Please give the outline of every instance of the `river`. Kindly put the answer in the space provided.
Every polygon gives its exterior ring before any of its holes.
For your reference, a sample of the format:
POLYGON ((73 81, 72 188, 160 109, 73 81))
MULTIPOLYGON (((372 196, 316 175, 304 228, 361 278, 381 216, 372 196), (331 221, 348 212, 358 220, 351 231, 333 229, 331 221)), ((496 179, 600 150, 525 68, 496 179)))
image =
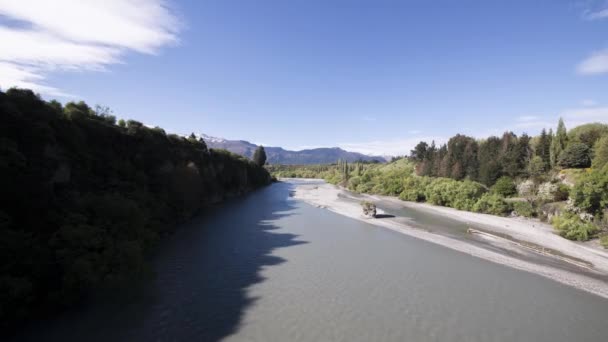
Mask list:
MULTIPOLYGON (((294 183, 277 183, 239 199, 233 199, 182 227, 160 247, 153 262, 154 278, 136 283, 109 296, 94 299, 79 308, 53 319, 34 324, 16 340, 35 341, 392 341, 608 341, 608 300, 526 272, 515 270, 325 210, 290 198, 294 183)), ((438 217, 443 229, 462 229, 462 224, 438 217)), ((417 213, 413 219, 423 223, 431 214, 417 213)))

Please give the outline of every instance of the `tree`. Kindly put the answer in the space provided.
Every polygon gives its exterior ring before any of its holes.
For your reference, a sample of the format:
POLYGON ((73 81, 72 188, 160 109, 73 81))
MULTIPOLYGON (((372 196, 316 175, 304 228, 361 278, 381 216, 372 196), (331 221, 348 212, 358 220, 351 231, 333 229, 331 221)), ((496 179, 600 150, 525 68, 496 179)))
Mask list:
POLYGON ((253 157, 253 161, 258 165, 261 166, 265 165, 267 158, 264 147, 262 146, 258 146, 254 153, 253 157))
POLYGON ((528 173, 530 177, 538 181, 545 174, 546 166, 547 166, 541 157, 537 155, 532 158, 529 163, 528 168, 528 173))
POLYGON ((412 149, 409 157, 418 162, 421 162, 428 157, 428 156, 427 152, 429 147, 427 143, 423 141, 422 141, 417 144, 413 150, 412 149))
POLYGON ((608 136, 603 136, 595 145, 594 150, 595 150, 593 162, 592 164, 595 169, 600 169, 608 163, 608 136))
POLYGON ((497 180, 492 189, 493 192, 500 195, 504 197, 508 197, 514 195, 517 191, 516 187, 513 181, 510 177, 504 176, 497 180))
POLYGON ((557 165, 559 161, 559 158, 562 152, 567 146, 568 137, 566 128, 562 118, 560 118, 558 124, 557 130, 551 144, 550 156, 551 160, 551 166, 553 167, 557 165))
POLYGON ((608 135, 608 125, 600 123, 590 123, 575 127, 568 132, 568 141, 578 142, 586 144, 589 148, 593 148, 596 142, 603 136, 608 135))
POLYGON ((501 146, 501 141, 498 137, 492 136, 480 144, 479 151, 479 181, 484 184, 491 185, 500 177, 502 167, 499 158, 501 146))
POLYGON ((551 165, 551 151, 550 153, 551 147, 551 136, 547 133, 545 129, 543 129, 539 138, 535 153, 540 158, 544 165, 542 170, 544 171, 549 169, 551 165))
POLYGON ((567 168, 585 168, 591 166, 590 151, 588 146, 582 143, 572 143, 564 150, 563 150, 558 159, 558 163, 560 167, 567 168))

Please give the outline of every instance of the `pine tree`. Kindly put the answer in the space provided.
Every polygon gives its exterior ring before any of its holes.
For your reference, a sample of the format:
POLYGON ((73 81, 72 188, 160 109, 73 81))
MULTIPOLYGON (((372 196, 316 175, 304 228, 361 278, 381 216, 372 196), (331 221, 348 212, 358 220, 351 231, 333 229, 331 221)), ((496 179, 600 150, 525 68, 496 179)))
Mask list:
POLYGON ((558 124, 557 130, 555 136, 552 140, 550 152, 550 156, 551 166, 555 167, 559 159, 561 152, 566 148, 568 136, 567 138, 567 131, 564 123, 562 118, 560 118, 558 124))
POLYGON ((261 166, 265 165, 267 158, 264 147, 262 146, 258 146, 254 153, 253 157, 253 161, 258 165, 261 166))
POLYGON ((540 157, 544 165, 542 169, 547 170, 551 167, 550 151, 551 145, 551 140, 550 135, 548 135, 545 129, 543 129, 539 138, 538 144, 535 152, 536 156, 540 157))

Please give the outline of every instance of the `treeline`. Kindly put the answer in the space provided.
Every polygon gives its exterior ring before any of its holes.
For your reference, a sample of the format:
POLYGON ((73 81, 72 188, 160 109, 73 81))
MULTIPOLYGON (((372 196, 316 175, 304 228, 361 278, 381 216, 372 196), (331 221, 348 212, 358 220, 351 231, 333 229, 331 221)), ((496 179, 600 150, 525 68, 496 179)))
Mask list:
POLYGON ((144 255, 162 236, 172 231, 176 224, 191 217, 205 207, 226 197, 241 194, 269 183, 270 175, 264 168, 247 159, 223 150, 208 150, 204 141, 193 135, 187 138, 171 134, 158 127, 150 128, 137 121, 117 120, 106 107, 93 109, 83 102, 62 105, 57 101, 45 102, 29 90, 11 89, 0 94, 0 221, 0 328, 4 331, 25 319, 54 312, 75 302, 99 286, 115 283, 145 270, 144 255))
POLYGON ((501 177, 506 176, 513 179, 520 178, 542 178, 548 175, 553 169, 584 168, 590 167, 596 149, 601 149, 600 145, 596 146, 601 137, 608 135, 608 125, 596 123, 579 126, 568 133, 563 122, 560 118, 556 132, 543 130, 539 136, 532 138, 525 133, 519 136, 511 132, 506 132, 500 137, 493 136, 482 140, 459 134, 449 139, 448 143, 437 147, 434 142, 428 143, 423 141, 416 145, 409 157, 418 164, 416 170, 418 175, 425 176, 450 178, 458 180, 466 179, 480 182, 488 186, 492 185, 501 177))
POLYGON ((569 239, 585 241, 598 236, 601 244, 608 248, 608 125, 598 123, 584 124, 568 131, 560 119, 556 132, 543 130, 540 135, 533 137, 524 134, 520 136, 507 132, 501 136, 479 140, 460 134, 453 137, 445 144, 438 147, 433 143, 420 142, 408 156, 395 158, 388 164, 379 165, 339 162, 335 164, 301 167, 279 168, 271 170, 278 176, 322 178, 331 183, 341 185, 355 192, 395 196, 407 201, 424 202, 464 210, 499 215, 513 215, 538 218, 551 222, 559 234, 569 239))

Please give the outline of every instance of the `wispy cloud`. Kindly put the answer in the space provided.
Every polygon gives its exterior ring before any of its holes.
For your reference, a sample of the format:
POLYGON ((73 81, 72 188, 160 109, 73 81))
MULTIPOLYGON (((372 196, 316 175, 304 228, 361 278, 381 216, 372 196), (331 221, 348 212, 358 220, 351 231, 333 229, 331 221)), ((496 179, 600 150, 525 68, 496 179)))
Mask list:
POLYGON ((564 110, 561 114, 562 117, 570 123, 570 127, 586 123, 595 122, 599 122, 608 123, 608 107, 595 107, 591 108, 577 108, 564 110))
POLYGON ((52 71, 81 70, 103 70, 109 65, 121 62, 125 53, 132 51, 148 54, 156 54, 161 47, 178 42, 177 35, 181 25, 164 0, 57 0, 49 1, 27 0, 0 0, 0 16, 7 20, 0 21, 0 86, 4 88, 15 86, 29 88, 44 94, 59 96, 67 96, 65 92, 45 83, 46 76, 52 71))
POLYGON ((592 107, 597 105, 598 104, 597 101, 590 99, 583 99, 585 100, 581 101, 581 104, 586 107, 592 107))
POLYGON ((608 8, 607 8, 595 11, 591 11, 589 10, 584 13, 583 17, 588 20, 595 20, 604 19, 608 18, 608 8))
POLYGON ((592 75, 604 73, 608 73, 608 49, 600 51, 593 54, 581 62, 577 67, 577 73, 584 75, 592 75))
POLYGON ((541 116, 537 115, 524 115, 517 117, 513 128, 526 130, 527 129, 541 129, 549 126, 553 124, 547 120, 547 119, 541 116))

